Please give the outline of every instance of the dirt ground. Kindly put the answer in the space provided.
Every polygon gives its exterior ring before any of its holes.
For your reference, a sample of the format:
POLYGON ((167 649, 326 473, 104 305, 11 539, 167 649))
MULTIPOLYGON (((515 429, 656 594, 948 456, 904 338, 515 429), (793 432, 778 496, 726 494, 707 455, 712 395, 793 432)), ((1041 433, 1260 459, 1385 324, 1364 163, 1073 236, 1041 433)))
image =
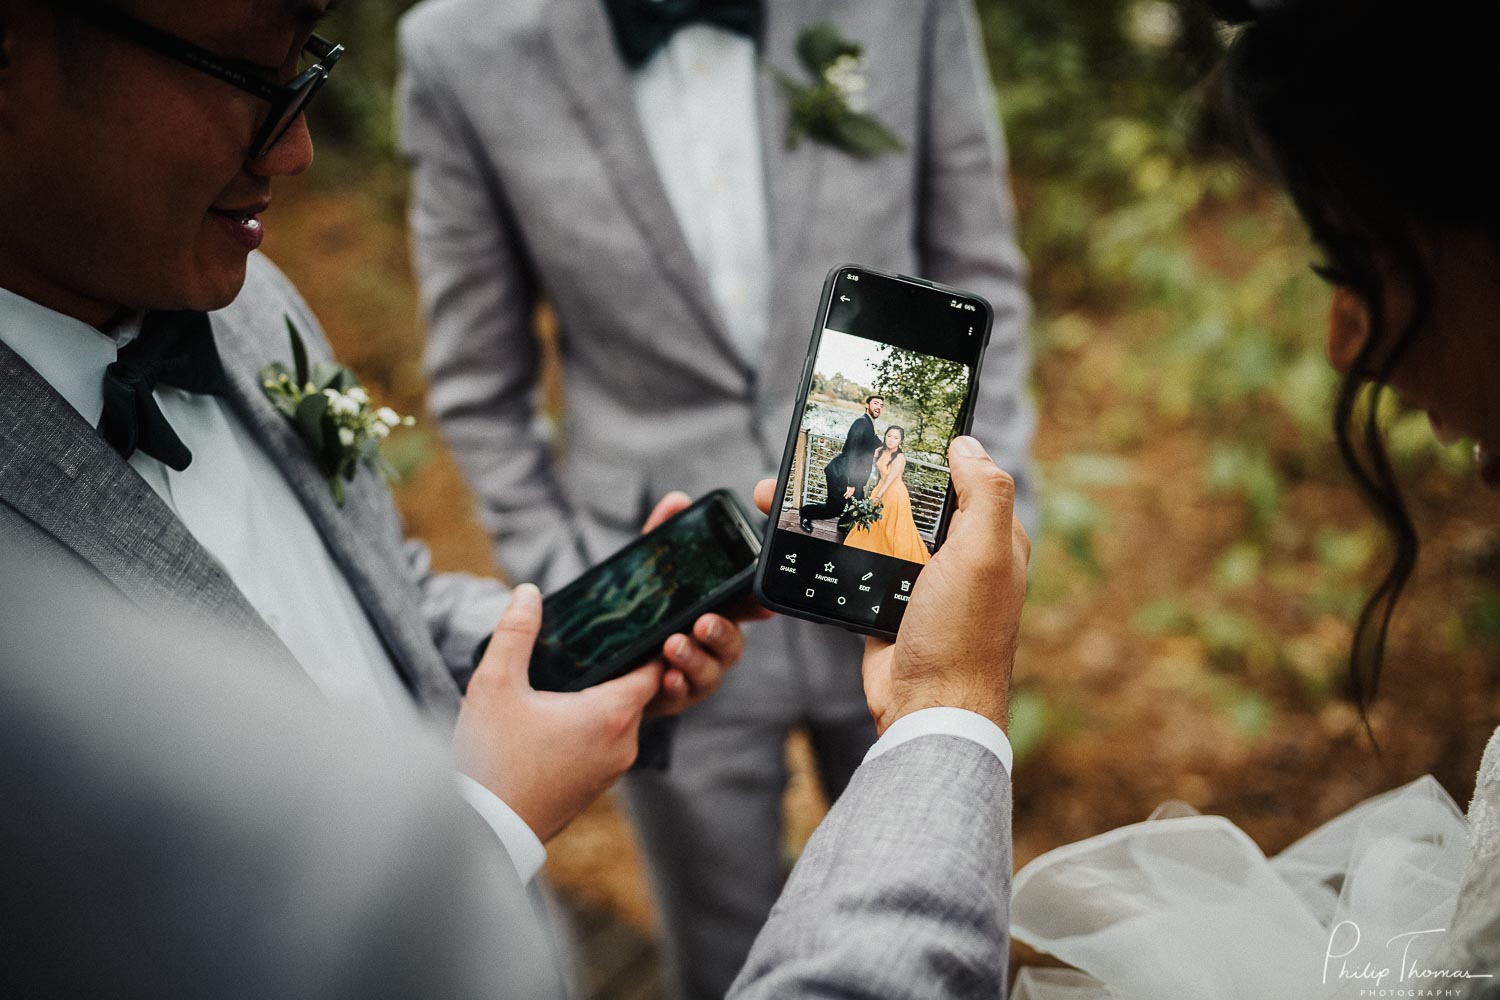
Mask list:
MULTIPOLYGON (((1500 500, 1474 484, 1416 483, 1410 500, 1425 542, 1416 582, 1395 626, 1382 694, 1370 717, 1381 751, 1373 752, 1354 708, 1343 699, 1313 696, 1292 670, 1253 657, 1224 666, 1195 634, 1145 634, 1131 623, 1144 604, 1161 597, 1191 597, 1211 587, 1215 560, 1246 530, 1242 505, 1204 489, 1199 473, 1209 435, 1191 427, 1141 434, 1122 446, 1108 431, 1118 398, 1080 373, 1109 370, 1129 344, 1129 317, 1097 317, 1101 329, 1122 332, 1044 354, 1035 378, 1042 423, 1034 451, 1044 465, 1081 452, 1127 456, 1134 471, 1127 483, 1095 491, 1110 518, 1096 540, 1100 573, 1049 568, 1067 563, 1060 541, 1043 537, 1033 559, 1037 573, 1049 572, 1048 588, 1028 607, 1016 669, 1017 685, 1045 719, 1015 772, 1015 859, 1018 866, 1052 847, 1144 818, 1163 800, 1176 799, 1235 820, 1269 853, 1365 797, 1431 771, 1463 807, 1468 802, 1483 744, 1500 720, 1497 626, 1472 596, 1500 567, 1500 500)), ((415 303, 395 182, 379 180, 367 186, 323 191, 307 180, 283 186, 268 217, 268 254, 290 274, 321 317, 340 356, 364 378, 380 401, 420 414, 423 390, 415 303)), ((651 906, 628 828, 609 800, 580 816, 549 848, 548 874, 565 891, 609 908, 637 928, 653 927, 651 906)), ((429 542, 440 568, 494 573, 494 564, 460 473, 434 435, 425 461, 396 492, 411 532, 429 542)), ((1299 661, 1335 658, 1349 639, 1349 622, 1260 580, 1248 586, 1256 616, 1299 661)), ((1354 530, 1370 523, 1351 489, 1313 480, 1291 486, 1281 515, 1286 521, 1354 530)), ((826 809, 802 741, 793 738, 788 748, 795 778, 786 798, 785 857, 792 860, 826 809)))

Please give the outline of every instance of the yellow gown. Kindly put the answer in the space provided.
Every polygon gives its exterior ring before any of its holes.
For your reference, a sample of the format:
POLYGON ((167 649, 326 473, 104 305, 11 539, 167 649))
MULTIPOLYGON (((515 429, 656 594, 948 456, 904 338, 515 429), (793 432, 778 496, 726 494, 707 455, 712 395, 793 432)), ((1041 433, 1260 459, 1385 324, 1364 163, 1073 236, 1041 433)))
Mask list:
MULTIPOLYGON (((930 560, 930 553, 914 522, 909 492, 902 478, 897 477, 890 485, 883 496, 882 518, 865 529, 856 526, 845 538, 844 545, 925 565, 930 560)), ((881 478, 885 477, 892 458, 887 455, 876 459, 876 466, 881 478)))

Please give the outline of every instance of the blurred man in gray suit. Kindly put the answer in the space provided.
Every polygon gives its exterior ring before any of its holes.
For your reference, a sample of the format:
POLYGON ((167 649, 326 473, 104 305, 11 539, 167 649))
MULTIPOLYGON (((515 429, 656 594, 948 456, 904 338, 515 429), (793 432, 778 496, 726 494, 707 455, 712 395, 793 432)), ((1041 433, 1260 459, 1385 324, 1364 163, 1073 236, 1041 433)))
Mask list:
MULTIPOLYGON (((35 526, 60 551, 78 558, 164 629, 191 612, 238 632, 267 658, 301 671, 333 705, 397 722, 418 715, 467 733, 474 750, 459 785, 509 849, 525 881, 543 864, 543 843, 628 765, 635 753, 635 733, 619 724, 654 708, 672 711, 711 691, 739 651, 739 629, 722 617, 700 620, 685 647, 673 646, 666 685, 660 663, 576 696, 546 697, 524 688, 467 700, 460 695, 476 650, 510 598, 499 581, 432 573, 422 546, 406 546, 391 493, 373 469, 362 469, 336 498, 312 448, 268 398, 260 371, 292 356, 287 324, 298 326, 314 359, 329 351, 314 317, 286 278, 258 253, 273 180, 308 168, 313 147, 301 110, 333 69, 342 50, 312 33, 328 0, 143 0, 127 5, 6 0, 0 7, 0 386, 0 509, 35 526), (494 743, 484 727, 503 726, 508 742, 494 743)), ((79 629, 94 628, 91 604, 79 603, 69 611, 79 629)), ((685 504, 678 495, 658 515, 685 504)))
MULTIPOLYGON (((414 166, 411 219, 428 315, 431 405, 475 488, 499 558, 512 574, 555 588, 626 541, 652 493, 668 486, 695 494, 726 485, 742 493, 778 466, 821 280, 831 265, 850 261, 927 277, 985 294, 997 312, 974 431, 1017 476, 1023 514, 1029 504, 1026 303, 992 95, 970 0, 666 0, 425 0, 402 23, 401 141, 414 166), (789 149, 790 109, 770 70, 799 74, 798 35, 822 21, 865 49, 864 79, 845 79, 850 98, 891 130, 905 150, 867 158, 809 138, 789 149), (564 363, 567 426, 552 437, 536 414, 539 354, 533 325, 540 301, 555 310, 564 363), (554 462, 555 445, 566 442, 566 463, 554 462)), ((630 775, 626 793, 646 851, 685 994, 721 997, 778 891, 785 734, 796 725, 808 730, 825 790, 836 798, 874 737, 857 679, 857 639, 785 619, 750 634, 745 666, 728 677, 722 694, 682 717, 670 771, 630 775)))

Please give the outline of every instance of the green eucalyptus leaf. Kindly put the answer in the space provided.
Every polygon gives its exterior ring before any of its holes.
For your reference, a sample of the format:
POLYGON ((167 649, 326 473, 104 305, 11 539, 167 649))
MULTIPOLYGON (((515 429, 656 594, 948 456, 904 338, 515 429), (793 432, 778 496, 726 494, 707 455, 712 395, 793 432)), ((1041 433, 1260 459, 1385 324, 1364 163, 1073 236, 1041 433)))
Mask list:
POLYGON ((296 408, 293 418, 297 430, 312 452, 321 462, 325 452, 325 419, 328 410, 329 400, 320 394, 313 394, 303 398, 296 408))
POLYGON ((818 77, 841 56, 848 55, 859 57, 863 50, 861 45, 845 39, 831 23, 821 22, 807 27, 799 34, 797 45, 798 56, 809 72, 818 77))
POLYGON ((285 320, 289 334, 294 363, 295 383, 300 387, 305 385, 309 380, 309 373, 308 356, 304 342, 296 326, 288 315, 285 320))
POLYGON ((884 125, 874 118, 866 114, 850 112, 830 123, 834 144, 859 158, 870 159, 889 153, 904 152, 906 145, 884 125))

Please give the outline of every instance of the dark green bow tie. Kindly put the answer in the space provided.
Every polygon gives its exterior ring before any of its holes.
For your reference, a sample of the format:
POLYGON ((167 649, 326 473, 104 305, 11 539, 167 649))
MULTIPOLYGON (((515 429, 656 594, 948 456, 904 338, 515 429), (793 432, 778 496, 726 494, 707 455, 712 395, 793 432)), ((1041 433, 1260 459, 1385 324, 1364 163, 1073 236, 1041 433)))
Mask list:
POLYGON ((759 44, 764 10, 760 0, 603 0, 615 34, 617 45, 627 64, 633 69, 643 66, 681 27, 694 22, 704 22, 743 34, 759 44))
POLYGON ((222 395, 227 385, 206 313, 183 311, 147 313, 139 336, 119 352, 117 360, 106 369, 103 381, 104 406, 99 426, 100 435, 126 460, 138 449, 178 471, 186 470, 193 456, 161 412, 153 394, 157 385, 173 386, 189 392, 222 395))

